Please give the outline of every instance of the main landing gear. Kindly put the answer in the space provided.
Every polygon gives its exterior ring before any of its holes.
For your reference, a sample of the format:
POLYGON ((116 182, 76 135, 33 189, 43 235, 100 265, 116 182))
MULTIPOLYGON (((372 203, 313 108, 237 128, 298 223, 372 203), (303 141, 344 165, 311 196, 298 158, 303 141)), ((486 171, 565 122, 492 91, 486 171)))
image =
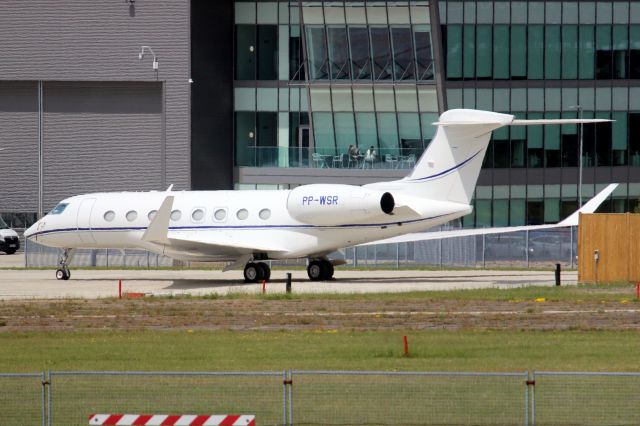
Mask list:
POLYGON ((334 273, 334 266, 329 260, 325 259, 315 259, 310 261, 307 267, 307 271, 310 281, 321 281, 332 280, 334 273))
POLYGON ((256 283, 264 281, 269 281, 271 274, 271 269, 269 265, 263 262, 250 262, 245 266, 244 271, 244 278, 246 283, 256 283))
POLYGON ((71 273, 68 267, 68 263, 70 262, 73 252, 72 249, 64 249, 62 257, 59 264, 60 266, 56 271, 56 278, 59 280, 69 280, 71 273))

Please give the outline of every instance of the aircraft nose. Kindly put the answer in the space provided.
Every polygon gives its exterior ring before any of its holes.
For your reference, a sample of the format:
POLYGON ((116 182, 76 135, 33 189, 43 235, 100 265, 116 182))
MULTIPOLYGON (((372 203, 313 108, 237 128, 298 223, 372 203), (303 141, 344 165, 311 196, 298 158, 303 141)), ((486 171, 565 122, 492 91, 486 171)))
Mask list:
POLYGON ((29 238, 29 239, 36 233, 38 224, 40 222, 37 222, 34 224, 26 230, 25 229, 24 234, 25 238, 29 238))

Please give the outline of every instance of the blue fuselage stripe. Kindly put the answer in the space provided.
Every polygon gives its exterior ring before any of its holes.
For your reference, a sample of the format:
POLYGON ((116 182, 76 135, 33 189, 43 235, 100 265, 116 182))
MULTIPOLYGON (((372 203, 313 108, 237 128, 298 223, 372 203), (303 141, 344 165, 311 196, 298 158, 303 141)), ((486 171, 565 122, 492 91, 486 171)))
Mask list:
MULTIPOLYGON (((359 228, 391 226, 410 224, 436 219, 454 214, 455 212, 439 215, 430 217, 405 221, 368 224, 321 225, 223 225, 199 226, 177 226, 169 227, 169 230, 175 231, 186 230, 251 230, 249 229, 257 230, 274 229, 278 230, 299 229, 332 229, 359 228)), ((40 231, 33 234, 29 237, 55 233, 86 231, 94 232, 111 231, 145 231, 148 227, 100 227, 98 228, 63 228, 40 231)))
POLYGON ((461 168, 483 151, 479 149, 479 151, 461 163, 450 168, 446 170, 433 175, 420 178, 409 179, 408 181, 413 182, 419 182, 437 178, 445 175, 456 170, 457 169, 461 168))

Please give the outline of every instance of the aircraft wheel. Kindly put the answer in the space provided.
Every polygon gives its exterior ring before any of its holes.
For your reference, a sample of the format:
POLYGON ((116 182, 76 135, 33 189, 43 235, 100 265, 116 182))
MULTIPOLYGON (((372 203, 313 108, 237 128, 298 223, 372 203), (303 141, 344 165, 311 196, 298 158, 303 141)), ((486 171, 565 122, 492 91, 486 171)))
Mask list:
POLYGON ((310 262, 307 268, 308 276, 311 281, 319 281, 324 279, 325 275, 325 268, 322 261, 315 260, 310 262))
POLYGON ((246 265, 244 271, 244 277, 246 283, 256 283, 262 280, 264 276, 264 271, 262 267, 255 263, 251 262, 246 265))
POLYGON ((67 269, 60 268, 62 269, 56 269, 56 279, 61 280, 68 280, 70 277, 70 271, 67 269))
POLYGON ((270 266, 266 263, 262 262, 260 262, 256 264, 261 268, 263 273, 262 276, 262 280, 269 281, 271 276, 271 270, 270 266))
POLYGON ((323 280, 330 280, 333 278, 334 272, 334 267, 332 263, 328 260, 323 260, 322 262, 324 271, 323 278, 323 280))

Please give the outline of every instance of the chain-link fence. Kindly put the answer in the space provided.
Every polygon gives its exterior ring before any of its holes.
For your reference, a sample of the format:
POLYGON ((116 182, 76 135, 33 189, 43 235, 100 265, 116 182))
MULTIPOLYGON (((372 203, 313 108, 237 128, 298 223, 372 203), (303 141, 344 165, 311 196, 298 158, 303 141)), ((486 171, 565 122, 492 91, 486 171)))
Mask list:
MULTIPOLYGON (((422 266, 455 267, 546 267, 558 263, 566 267, 574 267, 576 252, 576 228, 565 228, 534 231, 525 231, 502 234, 472 236, 435 240, 365 246, 348 248, 328 255, 332 259, 343 259, 351 266, 417 267, 422 266)), ((84 267, 135 267, 146 268, 169 267, 178 264, 170 258, 141 250, 91 249, 76 250, 70 265, 84 267)), ((27 241, 25 248, 25 262, 28 267, 53 267, 58 265, 62 251, 27 241)), ((289 264, 293 262, 281 262, 273 261, 274 265, 289 264)), ((305 264, 304 260, 292 263, 305 264)))
POLYGON ((0 373, 0 425, 13 425, 17 426, 22 425, 45 425, 46 418, 45 413, 45 395, 46 385, 44 373, 30 374, 4 374, 0 373))
POLYGON ((316 425, 441 425, 484 424, 507 425, 526 424, 528 415, 526 373, 432 373, 292 371, 291 376, 293 382, 290 411, 291 424, 316 425))
POLYGON ((254 414, 262 425, 286 424, 285 372, 212 373, 110 372, 50 372, 49 376, 50 386, 48 405, 49 425, 87 425, 89 414, 100 413, 188 414, 254 414))
POLYGON ((640 373, 613 373, 599 372, 595 373, 575 372, 534 372, 535 386, 535 392, 532 401, 533 425, 640 425, 640 373))
POLYGON ((640 425, 640 373, 571 372, 496 373, 338 371, 293 371, 279 372, 55 372, 32 374, 0 374, 0 426, 47 425, 88 425, 88 415, 96 413, 167 414, 253 414, 260 425, 479 425, 640 425))

